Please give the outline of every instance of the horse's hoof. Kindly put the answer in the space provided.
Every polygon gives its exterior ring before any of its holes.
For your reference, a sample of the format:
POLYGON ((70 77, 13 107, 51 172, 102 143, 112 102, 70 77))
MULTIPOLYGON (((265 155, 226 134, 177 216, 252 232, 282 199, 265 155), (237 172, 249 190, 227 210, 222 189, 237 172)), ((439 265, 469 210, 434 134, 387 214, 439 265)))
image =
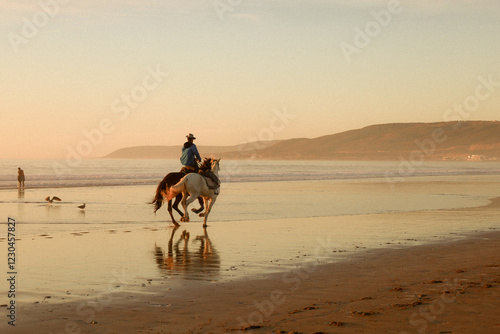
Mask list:
POLYGON ((201 213, 200 212, 199 217, 204 217, 205 215, 205 213, 201 213))

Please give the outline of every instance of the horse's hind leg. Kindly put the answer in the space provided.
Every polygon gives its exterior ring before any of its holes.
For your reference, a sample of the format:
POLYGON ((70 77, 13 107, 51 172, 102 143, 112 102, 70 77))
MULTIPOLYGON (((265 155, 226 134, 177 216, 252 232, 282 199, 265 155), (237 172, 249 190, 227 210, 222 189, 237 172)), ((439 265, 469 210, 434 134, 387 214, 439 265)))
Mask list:
POLYGON ((178 214, 182 217, 184 214, 178 207, 179 203, 181 202, 182 198, 183 197, 181 193, 175 197, 174 205, 173 203, 173 209, 175 209, 178 214))
POLYGON ((200 204, 200 208, 198 209, 194 209, 193 207, 192 212, 194 212, 196 214, 198 214, 203 211, 205 207, 204 205, 204 201, 202 197, 198 197, 198 200, 200 204))
POLYGON ((197 198, 198 198, 198 194, 189 194, 185 191, 184 193, 183 191, 182 203, 181 201, 184 211, 184 215, 181 221, 185 222, 189 222, 189 213, 187 209, 190 204, 197 198))
MULTIPOLYGON (((179 225, 176 221, 173 215, 172 210, 172 200, 169 200, 168 203, 168 211, 172 220, 172 223, 177 226, 179 226, 179 225)), ((179 211, 177 207, 178 203, 177 198, 176 201, 174 204, 175 209, 178 211, 179 211)))

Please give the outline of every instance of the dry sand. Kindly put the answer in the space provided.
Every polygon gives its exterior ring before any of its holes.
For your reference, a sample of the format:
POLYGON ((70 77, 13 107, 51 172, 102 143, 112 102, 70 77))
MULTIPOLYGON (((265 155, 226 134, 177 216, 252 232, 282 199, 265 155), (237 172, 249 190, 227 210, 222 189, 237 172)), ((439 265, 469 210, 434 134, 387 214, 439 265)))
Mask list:
POLYGON ((125 293, 102 297, 96 302, 70 302, 63 304, 40 303, 24 306, 18 310, 18 326, 7 332, 26 333, 219 333, 227 332, 268 333, 500 333, 500 232, 491 232, 460 241, 420 246, 397 250, 381 250, 358 255, 347 262, 318 266, 301 265, 294 271, 259 280, 241 281, 200 286, 195 283, 170 295, 159 288, 151 288, 148 294, 125 293))

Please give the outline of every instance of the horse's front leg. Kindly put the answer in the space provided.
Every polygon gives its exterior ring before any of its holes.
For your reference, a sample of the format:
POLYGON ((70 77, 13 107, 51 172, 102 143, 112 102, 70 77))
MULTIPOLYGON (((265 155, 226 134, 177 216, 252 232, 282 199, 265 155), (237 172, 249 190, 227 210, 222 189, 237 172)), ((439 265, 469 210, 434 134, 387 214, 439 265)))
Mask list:
POLYGON ((205 216, 207 213, 209 207, 209 203, 210 199, 209 197, 203 197, 204 205, 205 209, 206 207, 205 212, 203 212, 199 213, 199 217, 205 217, 205 216))
POLYGON ((193 208, 192 211, 196 214, 198 214, 203 211, 205 207, 204 203, 204 199, 202 197, 198 197, 199 205, 200 203, 200 208, 198 209, 193 208))
POLYGON ((208 216, 216 200, 216 197, 214 197, 209 199, 208 204, 206 199, 205 203, 206 201, 206 210, 204 214, 204 218, 203 227, 207 227, 207 222, 208 216))

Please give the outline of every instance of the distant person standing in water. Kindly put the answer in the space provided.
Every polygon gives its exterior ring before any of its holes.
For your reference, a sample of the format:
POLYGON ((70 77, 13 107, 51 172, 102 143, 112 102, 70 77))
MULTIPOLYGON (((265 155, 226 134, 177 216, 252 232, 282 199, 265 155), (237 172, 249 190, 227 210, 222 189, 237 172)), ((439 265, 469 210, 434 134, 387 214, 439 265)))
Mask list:
POLYGON ((196 146, 193 141, 196 139, 193 134, 189 133, 186 137, 187 137, 187 142, 185 142, 182 148, 182 154, 180 160, 183 166, 181 171, 186 172, 198 172, 199 167, 197 162, 202 160, 196 146))
POLYGON ((24 189, 25 177, 24 172, 19 166, 18 168, 18 176, 17 180, 18 178, 19 187, 23 187, 24 189))

